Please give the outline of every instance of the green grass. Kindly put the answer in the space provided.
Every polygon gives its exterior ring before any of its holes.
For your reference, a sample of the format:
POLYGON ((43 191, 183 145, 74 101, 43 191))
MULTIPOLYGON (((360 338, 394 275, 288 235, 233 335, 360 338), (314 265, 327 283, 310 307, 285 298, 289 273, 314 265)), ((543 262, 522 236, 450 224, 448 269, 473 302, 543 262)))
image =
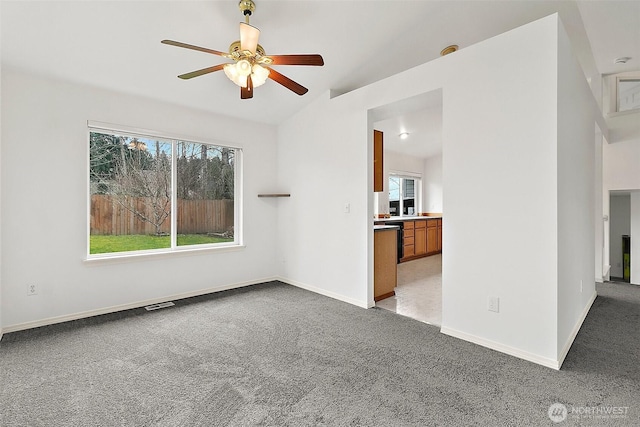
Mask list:
MULTIPOLYGON (((140 235, 90 235, 90 254, 96 254, 118 252, 124 252, 140 250, 161 249, 170 247, 170 236, 140 235)), ((228 242, 232 242, 234 239, 227 239, 223 238, 197 234, 189 234, 187 235, 177 235, 177 242, 178 246, 206 244, 228 242)))

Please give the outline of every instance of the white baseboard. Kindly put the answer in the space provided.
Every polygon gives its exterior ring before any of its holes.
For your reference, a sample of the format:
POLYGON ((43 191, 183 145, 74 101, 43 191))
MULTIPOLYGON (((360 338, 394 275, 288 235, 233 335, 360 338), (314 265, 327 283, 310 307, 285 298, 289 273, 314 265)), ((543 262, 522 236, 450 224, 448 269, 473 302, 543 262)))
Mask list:
POLYGON ((559 356, 559 367, 562 365, 581 327, 589 312, 591 307, 597 296, 597 292, 594 292, 590 299, 586 305, 581 315, 573 329, 562 350, 559 356))
POLYGON ((269 278, 213 287, 204 289, 141 301, 98 309, 54 317, 28 322, 8 326, 2 328, 2 333, 8 333, 70 321, 106 314, 132 309, 143 307, 148 305, 198 296, 227 290, 240 288, 257 284, 278 280, 276 277, 269 278))
POLYGON ((282 277, 277 277, 279 278, 275 279, 287 284, 303 289, 325 296, 360 307, 366 309, 371 308, 367 301, 363 301, 355 299, 310 285, 306 284, 282 277))
POLYGON ((441 328, 441 333, 470 342, 525 360, 557 370, 560 369, 591 307, 597 296, 595 291, 586 305, 581 315, 560 354, 558 360, 547 358, 493 341, 460 331, 444 327, 441 328))
POLYGON ((559 370, 561 365, 558 361, 512 347, 490 340, 460 331, 444 327, 441 327, 441 333, 470 342, 494 350, 553 369, 559 370))

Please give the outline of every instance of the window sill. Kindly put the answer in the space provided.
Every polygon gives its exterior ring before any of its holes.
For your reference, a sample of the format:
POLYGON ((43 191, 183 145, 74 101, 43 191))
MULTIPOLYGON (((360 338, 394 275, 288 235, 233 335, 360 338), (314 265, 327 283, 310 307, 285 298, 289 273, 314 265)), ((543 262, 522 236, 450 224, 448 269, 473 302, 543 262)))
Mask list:
POLYGON ((231 245, 229 246, 205 247, 171 250, 173 251, 133 252, 110 254, 102 254, 90 256, 83 259, 83 263, 87 265, 96 265, 113 264, 133 262, 148 260, 153 260, 186 256, 199 255, 216 252, 221 253, 238 251, 244 249, 246 245, 231 245))

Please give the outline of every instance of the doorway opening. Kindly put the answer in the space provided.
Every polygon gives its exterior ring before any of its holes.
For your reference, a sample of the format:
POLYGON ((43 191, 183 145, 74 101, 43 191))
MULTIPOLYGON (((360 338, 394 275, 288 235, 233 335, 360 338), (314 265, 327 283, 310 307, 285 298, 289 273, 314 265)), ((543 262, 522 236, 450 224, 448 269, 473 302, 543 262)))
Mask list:
POLYGON ((640 190, 616 190, 609 192, 609 250, 610 272, 610 281, 628 283, 640 285, 640 190))
POLYGON ((378 131, 383 132, 383 189, 373 195, 374 224, 398 225, 398 256, 395 292, 375 302, 377 307, 427 323, 440 326, 442 317, 442 228, 443 214, 442 199, 442 90, 437 90, 369 110, 369 132, 378 131))

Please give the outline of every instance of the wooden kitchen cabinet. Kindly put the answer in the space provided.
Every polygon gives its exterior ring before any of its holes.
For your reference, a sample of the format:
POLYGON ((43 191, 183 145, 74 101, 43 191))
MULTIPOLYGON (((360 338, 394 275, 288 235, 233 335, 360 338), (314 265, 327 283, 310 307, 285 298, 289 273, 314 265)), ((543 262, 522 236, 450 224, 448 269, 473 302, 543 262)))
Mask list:
POLYGON ((403 256, 401 261, 405 261, 415 256, 415 227, 414 221, 404 221, 403 240, 403 256))
POLYGON ((373 137, 374 147, 373 151, 374 159, 373 169, 374 171, 374 183, 373 181, 374 192, 382 192, 384 189, 383 157, 383 132, 374 129, 374 139, 373 137))
POLYGON ((438 252, 438 237, 437 220, 428 220, 427 223, 427 251, 426 249, 427 254, 433 254, 438 252))
MULTIPOLYGON (((403 221, 402 242, 402 246, 403 252, 399 262, 403 262, 412 260, 439 253, 442 251, 442 219, 436 218, 428 219, 428 216, 425 220, 420 219, 403 221)), ((392 221, 397 224, 397 219, 392 221)))
POLYGON ((397 234, 399 231, 397 228, 374 230, 374 300, 378 301, 391 296, 395 295, 395 288, 397 285, 397 234))
POLYGON ((414 227, 414 253, 416 256, 425 255, 427 252, 427 220, 416 220, 414 227))

